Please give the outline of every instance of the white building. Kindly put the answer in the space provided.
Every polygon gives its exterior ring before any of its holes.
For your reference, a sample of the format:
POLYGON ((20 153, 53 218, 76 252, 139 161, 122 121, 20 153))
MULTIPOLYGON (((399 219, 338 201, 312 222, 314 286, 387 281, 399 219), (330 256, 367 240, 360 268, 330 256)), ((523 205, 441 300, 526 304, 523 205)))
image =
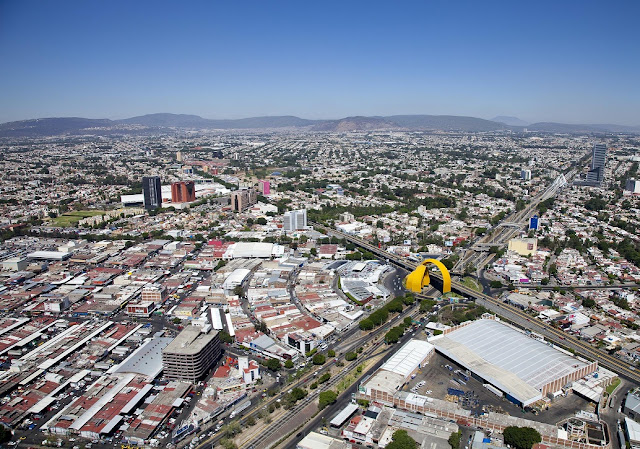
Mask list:
POLYGON ((2 263, 2 269, 8 271, 20 271, 24 270, 28 267, 29 263, 28 259, 21 257, 15 257, 4 260, 2 263))
POLYGON ((285 212, 283 219, 283 227, 285 231, 292 231, 305 229, 307 226, 307 209, 297 210, 289 211, 285 212))
POLYGON ((222 286, 224 290, 229 291, 233 291, 235 287, 243 285, 244 281, 248 278, 251 273, 251 271, 247 269, 240 268, 233 271, 225 280, 222 286))
POLYGON ((255 361, 251 360, 251 361, 246 357, 238 357, 238 367, 241 374, 243 378, 244 384, 251 384, 255 382, 261 378, 259 369, 259 365, 255 361))

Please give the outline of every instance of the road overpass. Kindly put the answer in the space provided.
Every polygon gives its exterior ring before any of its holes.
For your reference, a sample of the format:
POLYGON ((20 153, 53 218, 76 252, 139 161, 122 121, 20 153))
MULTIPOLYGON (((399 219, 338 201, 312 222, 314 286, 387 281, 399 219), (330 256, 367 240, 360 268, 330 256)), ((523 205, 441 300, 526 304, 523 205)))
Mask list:
POLYGON ((527 226, 529 218, 533 213, 541 202, 556 195, 559 190, 568 184, 567 179, 571 179, 575 176, 576 170, 572 169, 566 176, 562 174, 556 178, 552 184, 546 189, 535 196, 529 202, 522 210, 514 212, 493 228, 492 231, 472 245, 471 251, 465 250, 460 258, 451 271, 455 273, 462 273, 468 264, 478 269, 490 262, 494 256, 487 256, 479 253, 489 251, 491 247, 500 247, 504 245, 512 238, 527 226))
MULTIPOLYGON (((640 368, 636 372, 636 367, 592 346, 541 321, 534 319, 518 308, 504 303, 488 295, 469 288, 458 282, 452 281, 451 287, 453 291, 473 299, 479 304, 519 326, 526 329, 530 329, 545 336, 549 341, 572 350, 577 354, 594 361, 635 383, 640 385, 640 368)), ((419 264, 381 249, 359 238, 312 222, 312 225, 318 229, 345 239, 371 252, 380 258, 385 259, 397 266, 412 272, 419 264)), ((438 271, 430 272, 431 279, 437 283, 442 283, 442 277, 438 271)))

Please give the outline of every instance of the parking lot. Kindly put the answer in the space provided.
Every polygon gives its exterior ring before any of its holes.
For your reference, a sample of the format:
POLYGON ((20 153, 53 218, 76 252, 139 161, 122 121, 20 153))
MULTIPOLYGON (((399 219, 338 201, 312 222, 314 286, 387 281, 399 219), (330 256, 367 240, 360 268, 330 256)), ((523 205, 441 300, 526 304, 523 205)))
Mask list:
POLYGON ((554 424, 573 415, 577 410, 586 410, 593 411, 594 405, 587 400, 572 393, 551 402, 548 409, 542 411, 537 415, 529 411, 526 411, 505 399, 499 397, 483 386, 481 382, 474 378, 463 368, 440 354, 436 352, 429 361, 404 388, 404 390, 439 399, 454 399, 454 395, 449 394, 451 388, 465 393, 457 397, 457 401, 460 406, 478 415, 490 411, 521 417, 535 421, 554 424))

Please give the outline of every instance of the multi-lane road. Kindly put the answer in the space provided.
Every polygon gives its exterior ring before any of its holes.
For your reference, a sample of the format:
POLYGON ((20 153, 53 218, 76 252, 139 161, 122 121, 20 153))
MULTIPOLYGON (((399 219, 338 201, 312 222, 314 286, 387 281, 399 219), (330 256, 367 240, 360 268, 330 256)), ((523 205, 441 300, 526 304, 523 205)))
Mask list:
POLYGON ((561 175, 546 189, 530 199, 529 203, 521 210, 513 213, 499 224, 489 233, 474 243, 470 249, 463 250, 460 258, 451 271, 455 273, 462 273, 468 265, 476 269, 480 269, 490 262, 494 255, 487 252, 493 246, 499 247, 504 245, 527 225, 529 219, 540 203, 553 196, 575 176, 576 170, 573 169, 565 175, 561 175))
MULTIPOLYGON (((577 354, 591 360, 596 361, 601 365, 617 373, 621 376, 635 383, 640 383, 640 371, 634 366, 592 346, 544 322, 534 319, 520 309, 504 303, 492 297, 469 288, 458 282, 452 281, 452 290, 473 299, 495 313, 523 328, 532 330, 543 335, 550 341, 560 346, 571 349, 577 354)), ((381 249, 357 237, 327 228, 321 225, 314 224, 318 229, 345 239, 402 268, 412 272, 419 264, 381 249)), ((440 284, 443 279, 439 272, 434 272, 429 274, 432 280, 436 278, 440 284)))
MULTIPOLYGON (((355 361, 346 363, 345 367, 328 381, 309 393, 308 395, 275 421, 261 434, 242 444, 241 448, 253 448, 258 449, 269 446, 275 435, 285 435, 292 429, 287 429, 286 424, 317 398, 320 393, 329 389, 340 382, 343 378, 353 371, 364 359, 370 356, 379 349, 379 345, 369 345, 358 357, 355 361)), ((387 324, 369 332, 361 332, 357 326, 346 332, 336 344, 331 346, 338 353, 344 353, 355 350, 378 337, 382 336, 389 328, 400 322, 407 316, 414 318, 419 315, 419 309, 416 305, 407 309, 402 313, 391 319, 387 324)), ((299 379, 289 384, 281 392, 265 401, 259 403, 239 421, 244 428, 249 417, 257 418, 261 410, 282 399, 289 389, 300 387, 312 382, 331 369, 336 363, 331 358, 326 364, 311 371, 299 379)), ((199 442, 196 448, 203 449, 208 448, 218 443, 224 436, 221 431, 214 435, 199 442)), ((399 348, 399 344, 383 350, 389 352, 399 348)))

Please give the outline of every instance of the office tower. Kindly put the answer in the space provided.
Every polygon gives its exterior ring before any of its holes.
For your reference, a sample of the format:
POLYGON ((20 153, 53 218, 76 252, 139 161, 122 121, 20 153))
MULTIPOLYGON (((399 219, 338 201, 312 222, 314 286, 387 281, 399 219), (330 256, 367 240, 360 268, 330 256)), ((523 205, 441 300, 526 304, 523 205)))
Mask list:
POLYGON ((145 209, 153 209, 158 208, 162 206, 162 202, 161 181, 159 176, 153 176, 149 177, 143 177, 142 183, 143 185, 143 201, 145 209))
POLYGON ((232 210, 240 212, 257 203, 257 192, 253 189, 243 189, 232 192, 231 196, 231 200, 232 210))
POLYGON ((183 160, 183 156, 181 151, 178 151, 176 154, 176 159, 178 162, 182 162, 183 160))
POLYGON ((283 227, 285 231, 292 231, 305 229, 307 226, 307 213, 306 209, 301 209, 303 210, 286 211, 283 217, 283 227))
POLYGON ((604 174, 606 163, 607 153, 607 149, 606 145, 602 144, 594 144, 592 156, 591 169, 587 174, 586 180, 587 184, 594 185, 599 185, 604 179, 604 174))
POLYGON ((527 180, 531 180, 531 170, 526 169, 522 169, 521 172, 521 179, 527 181, 527 180))
POLYGON ((171 194, 172 202, 175 203, 192 202, 196 200, 195 191, 195 185, 193 181, 183 181, 172 183, 171 188, 171 194))

